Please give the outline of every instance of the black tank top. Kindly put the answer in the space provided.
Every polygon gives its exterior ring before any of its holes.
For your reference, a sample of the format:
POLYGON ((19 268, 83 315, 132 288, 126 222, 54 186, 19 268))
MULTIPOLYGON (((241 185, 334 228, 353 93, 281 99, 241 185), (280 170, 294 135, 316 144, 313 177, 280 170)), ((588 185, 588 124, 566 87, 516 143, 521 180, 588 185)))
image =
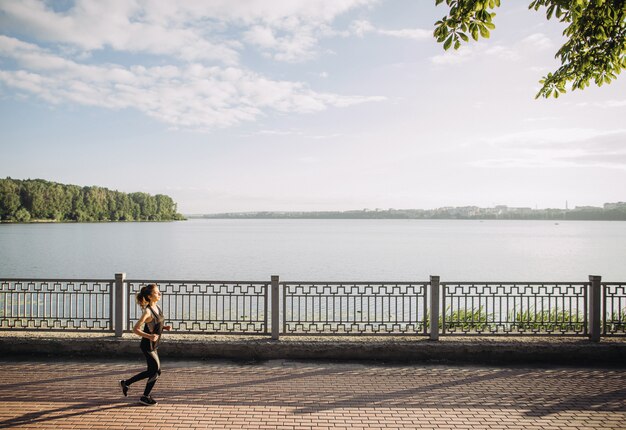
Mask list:
POLYGON ((155 313, 154 309, 149 305, 148 308, 154 316, 150 322, 146 322, 144 328, 144 332, 151 334, 158 334, 159 336, 158 340, 155 342, 143 337, 142 342, 143 346, 149 347, 150 350, 153 351, 157 349, 160 343, 162 333, 165 319, 162 310, 157 306, 158 313, 155 313))

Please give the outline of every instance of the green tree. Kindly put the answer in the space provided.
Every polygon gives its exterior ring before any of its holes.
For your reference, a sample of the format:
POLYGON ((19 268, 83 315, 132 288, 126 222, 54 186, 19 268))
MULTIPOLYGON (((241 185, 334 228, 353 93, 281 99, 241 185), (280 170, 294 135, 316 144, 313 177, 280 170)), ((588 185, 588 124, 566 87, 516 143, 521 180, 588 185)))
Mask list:
POLYGON ((29 222, 31 218, 29 211, 22 207, 18 209, 15 215, 15 220, 19 222, 29 222))
POLYGON ((124 193, 119 192, 115 192, 115 196, 117 211, 119 216, 119 220, 124 221, 132 221, 133 219, 132 203, 128 195, 124 193))
POLYGON ((9 178, 5 179, 0 179, 0 219, 5 220, 12 220, 20 205, 20 200, 19 187, 14 181, 9 178))
POLYGON ((74 185, 66 185, 38 179, 30 180, 16 180, 8 178, 0 180, 0 220, 24 222, 47 219, 58 221, 71 220, 82 222, 93 221, 180 220, 185 218, 176 212, 176 205, 170 197, 165 195, 152 196, 146 193, 139 193, 127 194, 95 186, 91 187, 81 187, 74 185))
POLYGON ((71 186, 70 192, 71 196, 71 210, 68 219, 78 221, 82 220, 78 218, 85 218, 85 209, 84 198, 83 193, 81 188, 77 186, 71 186))
POLYGON ((95 187, 85 187, 86 189, 84 194, 85 198, 85 205, 88 210, 91 220, 100 221, 108 220, 108 205, 106 199, 106 190, 102 188, 93 186, 95 187))
MULTIPOLYGON (((565 92, 568 84, 572 90, 583 89, 593 80, 599 87, 614 80, 626 66, 626 0, 531 0, 529 9, 538 10, 545 7, 547 20, 554 18, 568 24, 563 33, 567 40, 554 56, 560 60, 561 65, 556 71, 549 73, 539 81, 543 85, 535 97, 556 97, 565 92)), ((490 12, 500 5, 500 0, 435 0, 436 5, 446 2, 450 13, 435 23, 436 28, 434 34, 438 42, 442 43, 445 50, 451 47, 457 49, 471 38, 477 41, 480 37, 488 38, 491 30, 496 29, 493 20, 496 12, 490 12)))
POLYGON ((67 187, 61 184, 55 183, 48 183, 46 195, 46 199, 48 210, 48 218, 60 221, 67 219, 71 210, 71 196, 68 192, 67 187))
POLYGON ((45 197, 45 185, 43 181, 39 180, 28 180, 22 182, 20 192, 21 190, 21 201, 23 206, 30 214, 31 218, 38 219, 43 219, 47 218, 47 213, 45 197))
POLYGON ((139 213, 135 215, 135 219, 146 220, 158 220, 157 215, 157 203, 156 198, 146 193, 141 192, 138 192, 130 194, 131 200, 137 205, 139 209, 139 213))
POLYGON ((172 199, 168 195, 156 194, 155 197, 157 208, 157 212, 161 220, 162 219, 176 219, 176 205, 172 199))

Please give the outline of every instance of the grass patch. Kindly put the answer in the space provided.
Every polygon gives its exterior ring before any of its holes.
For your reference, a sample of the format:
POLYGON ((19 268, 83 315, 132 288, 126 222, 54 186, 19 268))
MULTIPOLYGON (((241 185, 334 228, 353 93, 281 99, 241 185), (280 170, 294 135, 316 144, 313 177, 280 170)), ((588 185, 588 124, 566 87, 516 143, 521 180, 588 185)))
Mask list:
POLYGON ((611 312, 610 316, 606 319, 605 323, 606 333, 609 334, 617 334, 622 333, 626 334, 626 308, 616 311, 611 312))
POLYGON ((578 332, 584 332, 585 318, 584 313, 578 312, 571 312, 564 310, 550 310, 538 311, 530 309, 531 310, 512 312, 508 319, 512 321, 511 326, 512 329, 519 332, 578 332))

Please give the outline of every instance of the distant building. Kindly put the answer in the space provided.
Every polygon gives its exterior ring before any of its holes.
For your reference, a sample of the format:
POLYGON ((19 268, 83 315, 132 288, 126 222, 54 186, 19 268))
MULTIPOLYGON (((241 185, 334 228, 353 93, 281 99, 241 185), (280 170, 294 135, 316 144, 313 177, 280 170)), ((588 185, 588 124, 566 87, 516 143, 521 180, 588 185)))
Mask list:
POLYGON ((529 207, 520 207, 518 208, 509 208, 509 211, 515 212, 521 214, 531 214, 533 211, 533 209, 529 207))
POLYGON ((510 210, 509 209, 507 205, 496 205, 494 209, 496 210, 496 214, 501 215, 506 213, 510 210))

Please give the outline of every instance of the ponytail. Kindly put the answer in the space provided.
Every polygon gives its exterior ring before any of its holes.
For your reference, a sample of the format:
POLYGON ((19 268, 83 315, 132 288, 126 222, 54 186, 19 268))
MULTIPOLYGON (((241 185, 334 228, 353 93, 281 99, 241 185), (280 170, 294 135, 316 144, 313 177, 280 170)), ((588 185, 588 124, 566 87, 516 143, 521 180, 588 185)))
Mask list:
POLYGON ((156 284, 149 284, 142 287, 140 291, 136 295, 136 300, 138 305, 142 308, 144 308, 150 304, 150 299, 156 287, 156 284))

